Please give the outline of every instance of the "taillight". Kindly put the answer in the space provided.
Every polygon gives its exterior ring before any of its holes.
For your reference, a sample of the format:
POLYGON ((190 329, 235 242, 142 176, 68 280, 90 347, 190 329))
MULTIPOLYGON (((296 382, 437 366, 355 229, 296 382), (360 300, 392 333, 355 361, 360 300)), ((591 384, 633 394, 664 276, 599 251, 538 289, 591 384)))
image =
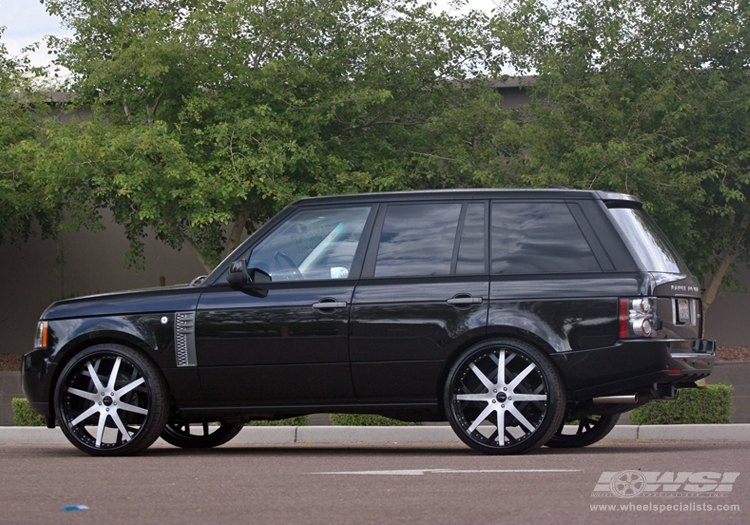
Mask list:
POLYGON ((621 339, 630 338, 647 338, 651 336, 656 324, 656 317, 655 298, 649 297, 642 297, 638 298, 621 298, 619 302, 619 334, 621 339))

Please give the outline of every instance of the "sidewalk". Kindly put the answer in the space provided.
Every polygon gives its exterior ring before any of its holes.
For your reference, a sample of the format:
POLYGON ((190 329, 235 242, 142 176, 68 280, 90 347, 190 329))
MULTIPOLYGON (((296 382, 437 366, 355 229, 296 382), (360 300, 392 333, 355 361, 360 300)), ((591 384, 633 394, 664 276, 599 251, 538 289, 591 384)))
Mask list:
MULTIPOLYGON (((232 440, 233 444, 354 443, 431 442, 455 442, 459 441, 449 426, 352 427, 338 426, 302 426, 298 427, 245 427, 237 437, 232 440)), ((750 424, 721 424, 719 425, 617 425, 606 439, 705 441, 750 441, 750 424)), ((60 429, 48 429, 44 427, 0 427, 0 446, 6 444, 69 444, 60 429)))

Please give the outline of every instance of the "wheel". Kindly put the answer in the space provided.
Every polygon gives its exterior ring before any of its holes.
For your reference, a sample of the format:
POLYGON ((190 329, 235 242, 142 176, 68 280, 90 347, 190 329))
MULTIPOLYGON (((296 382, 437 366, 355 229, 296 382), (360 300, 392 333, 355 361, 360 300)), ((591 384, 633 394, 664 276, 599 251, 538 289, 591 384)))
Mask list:
POLYGON ((609 434, 619 420, 620 414, 612 414, 610 415, 589 415, 577 419, 577 427, 573 433, 566 433, 564 428, 565 422, 561 424, 558 430, 545 445, 552 448, 578 448, 590 445, 602 439, 609 434))
POLYGON ((115 344, 104 344, 92 347, 80 353, 64 366, 56 386, 55 395, 55 409, 62 431, 71 443, 88 454, 98 456, 113 456, 135 454, 148 448, 158 437, 164 428, 169 414, 167 388, 159 371, 144 357, 130 348, 115 344))
POLYGON ((222 423, 217 427, 211 426, 206 422, 193 424, 185 423, 168 423, 161 435, 162 439, 175 446, 183 448, 212 448, 226 443, 235 437, 244 427, 244 423, 222 423))
POLYGON ((488 454, 517 454, 527 452, 547 442, 560 425, 564 416, 565 396, 559 374, 546 355, 534 347, 521 341, 510 339, 501 339, 483 342, 467 350, 454 364, 448 374, 444 396, 445 407, 451 426, 461 440, 473 449, 488 454))

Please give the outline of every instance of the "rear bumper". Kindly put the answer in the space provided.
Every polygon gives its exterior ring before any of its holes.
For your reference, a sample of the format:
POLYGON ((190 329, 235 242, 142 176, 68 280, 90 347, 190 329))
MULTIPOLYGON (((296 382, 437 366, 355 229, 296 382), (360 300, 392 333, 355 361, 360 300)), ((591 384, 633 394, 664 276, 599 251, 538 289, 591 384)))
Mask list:
POLYGON ((693 385, 694 381, 707 377, 713 369, 715 358, 715 340, 675 341, 652 340, 638 340, 621 342, 612 347, 583 351, 561 353, 552 356, 562 372, 570 400, 584 401, 593 397, 626 394, 641 391, 653 391, 655 385, 680 387, 693 385))
POLYGON ((712 372, 715 361, 715 354, 716 342, 713 340, 704 340, 695 340, 692 350, 688 352, 677 349, 673 350, 670 354, 671 359, 669 373, 672 380, 667 382, 679 387, 683 384, 690 384, 695 381, 707 377, 712 372))

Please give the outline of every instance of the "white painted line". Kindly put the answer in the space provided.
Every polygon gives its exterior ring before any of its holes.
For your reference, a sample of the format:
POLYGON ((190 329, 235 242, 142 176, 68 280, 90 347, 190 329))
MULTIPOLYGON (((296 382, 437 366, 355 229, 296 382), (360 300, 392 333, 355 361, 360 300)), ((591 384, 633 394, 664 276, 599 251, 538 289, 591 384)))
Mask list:
POLYGON ((582 469, 470 469, 466 470, 452 469, 405 469, 401 470, 363 471, 320 472, 313 472, 309 474, 326 475, 362 475, 405 476, 421 476, 425 474, 443 474, 466 473, 473 474, 482 473, 561 473, 582 472, 582 469))

